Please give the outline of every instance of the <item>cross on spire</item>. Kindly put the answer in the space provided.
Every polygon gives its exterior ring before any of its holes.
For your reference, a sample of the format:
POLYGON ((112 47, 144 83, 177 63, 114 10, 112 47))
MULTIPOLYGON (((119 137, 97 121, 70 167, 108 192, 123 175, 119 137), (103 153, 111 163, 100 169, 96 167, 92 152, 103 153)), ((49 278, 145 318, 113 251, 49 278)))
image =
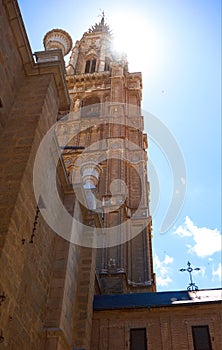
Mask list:
POLYGON ((102 10, 101 8, 99 9, 101 13, 100 12, 99 17, 103 17, 101 19, 101 24, 104 24, 105 18, 105 14, 104 10, 102 10))

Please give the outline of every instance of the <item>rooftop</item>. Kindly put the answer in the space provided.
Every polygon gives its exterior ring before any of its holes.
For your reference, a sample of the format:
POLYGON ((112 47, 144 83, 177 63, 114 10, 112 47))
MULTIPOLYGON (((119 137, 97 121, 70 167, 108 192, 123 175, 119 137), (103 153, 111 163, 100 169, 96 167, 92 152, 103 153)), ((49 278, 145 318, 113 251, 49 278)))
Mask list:
POLYGON ((135 293, 129 294, 107 295, 96 295, 94 298, 94 310, 100 311, 105 310, 123 309, 146 308, 168 307, 171 306, 192 304, 199 303, 217 303, 222 301, 222 289, 205 289, 207 290, 189 291, 177 291, 161 292, 135 293))

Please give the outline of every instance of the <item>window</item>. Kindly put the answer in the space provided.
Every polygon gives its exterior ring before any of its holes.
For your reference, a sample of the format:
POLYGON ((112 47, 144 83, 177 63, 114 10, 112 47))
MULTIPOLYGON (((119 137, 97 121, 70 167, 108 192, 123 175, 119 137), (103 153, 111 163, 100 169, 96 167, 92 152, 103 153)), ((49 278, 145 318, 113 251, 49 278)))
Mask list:
POLYGON ((91 59, 93 60, 87 60, 86 62, 85 69, 85 73, 94 73, 96 69, 96 59, 91 59))
POLYGON ((192 332, 193 340, 194 350, 212 350, 211 342, 210 338, 209 329, 207 325, 202 325, 204 326, 192 326, 192 332))
POLYGON ((110 61, 107 57, 105 60, 105 64, 104 71, 109 71, 110 69, 110 61))
POLYGON ((87 62, 86 60, 85 73, 89 73, 90 69, 90 60, 88 60, 87 62))
POLYGON ((146 332, 146 328, 135 328, 130 330, 130 350, 147 350, 147 345, 146 332))
POLYGON ((96 59, 93 59, 91 65, 91 73, 95 72, 96 66, 96 59))

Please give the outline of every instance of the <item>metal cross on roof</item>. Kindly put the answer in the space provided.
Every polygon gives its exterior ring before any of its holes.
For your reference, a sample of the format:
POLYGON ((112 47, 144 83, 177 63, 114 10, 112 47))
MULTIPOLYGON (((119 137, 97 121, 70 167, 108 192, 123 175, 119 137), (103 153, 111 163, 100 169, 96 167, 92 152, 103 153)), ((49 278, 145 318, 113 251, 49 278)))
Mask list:
POLYGON ((201 269, 197 267, 198 268, 193 268, 192 269, 191 264, 188 260, 187 265, 188 266, 185 270, 185 268, 181 268, 179 271, 183 272, 186 271, 189 273, 190 281, 189 286, 188 284, 187 290, 190 290, 195 291, 199 289, 197 285, 193 282, 192 275, 192 273, 195 269, 195 271, 199 271, 201 269))

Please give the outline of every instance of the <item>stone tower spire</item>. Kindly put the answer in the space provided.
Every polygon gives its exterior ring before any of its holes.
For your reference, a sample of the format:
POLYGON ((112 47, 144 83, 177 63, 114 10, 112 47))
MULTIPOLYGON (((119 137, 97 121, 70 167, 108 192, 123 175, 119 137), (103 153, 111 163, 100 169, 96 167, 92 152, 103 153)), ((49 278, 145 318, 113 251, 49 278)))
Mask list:
POLYGON ((88 31, 84 33, 80 41, 76 41, 75 45, 73 49, 67 70, 67 75, 78 74, 83 74, 110 71, 110 66, 111 62, 117 60, 122 60, 124 65, 127 65, 126 57, 121 57, 116 53, 112 52, 112 35, 109 26, 107 25, 103 16, 100 22, 95 24, 88 29, 88 31))
MULTIPOLYGON (((66 122, 61 121, 58 130, 59 143, 63 146, 68 140, 68 146, 85 147, 84 152, 78 153, 64 150, 63 156, 69 178, 73 186, 81 185, 81 166, 85 164, 93 164, 92 174, 99 165, 99 177, 96 187, 97 195, 87 193, 89 202, 95 211, 100 213, 100 224, 104 231, 114 229, 117 238, 113 245, 108 238, 104 239, 104 248, 100 244, 97 250, 96 271, 100 293, 122 293, 155 290, 155 280, 153 272, 151 237, 151 218, 149 210, 149 186, 147 178, 147 137, 143 132, 143 119, 141 115, 142 81, 141 73, 129 73, 126 57, 120 55, 112 50, 112 35, 103 15, 101 21, 93 25, 74 46, 67 69, 67 75, 66 79, 71 101, 71 117, 66 122)), ((91 211, 84 211, 84 222, 90 222, 91 211)))

